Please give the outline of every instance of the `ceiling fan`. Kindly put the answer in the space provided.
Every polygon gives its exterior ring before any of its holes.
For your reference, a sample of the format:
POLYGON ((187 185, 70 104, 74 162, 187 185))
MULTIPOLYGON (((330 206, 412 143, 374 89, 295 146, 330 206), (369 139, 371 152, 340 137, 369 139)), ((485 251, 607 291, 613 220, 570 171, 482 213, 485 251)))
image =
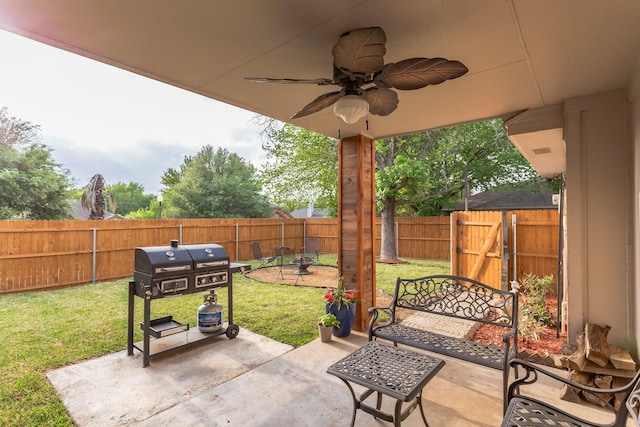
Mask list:
POLYGON ((368 27, 353 30, 342 34, 332 50, 333 60, 333 78, 302 79, 282 78, 284 79, 246 77, 249 81, 270 83, 331 85, 340 86, 342 90, 326 93, 316 98, 295 114, 292 119, 303 117, 334 105, 334 113, 348 123, 355 123, 368 113, 381 116, 387 116, 396 109, 398 104, 398 94, 390 89, 413 90, 440 83, 463 75, 469 71, 461 62, 442 58, 409 58, 396 63, 384 64, 386 35, 380 27, 368 27))

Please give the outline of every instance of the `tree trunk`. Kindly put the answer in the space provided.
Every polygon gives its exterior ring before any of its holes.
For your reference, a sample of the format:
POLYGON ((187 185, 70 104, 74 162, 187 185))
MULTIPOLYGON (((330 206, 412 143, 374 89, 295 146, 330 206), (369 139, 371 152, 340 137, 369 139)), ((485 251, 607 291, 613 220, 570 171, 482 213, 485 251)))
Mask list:
POLYGON ((398 256, 397 254, 395 242, 395 229, 394 225, 395 219, 395 199, 391 198, 383 199, 383 205, 381 217, 381 242, 380 259, 387 260, 396 260, 398 256))

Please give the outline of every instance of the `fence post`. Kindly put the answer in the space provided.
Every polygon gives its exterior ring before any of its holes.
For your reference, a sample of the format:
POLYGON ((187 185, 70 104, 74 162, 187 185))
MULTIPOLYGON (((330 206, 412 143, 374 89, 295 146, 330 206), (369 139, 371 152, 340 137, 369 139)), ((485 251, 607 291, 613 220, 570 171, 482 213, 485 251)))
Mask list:
POLYGON ((513 235, 512 244, 513 244, 512 251, 513 256, 512 260, 513 280, 518 281, 519 279, 517 273, 517 223, 516 214, 512 212, 512 237, 513 235))
POLYGON ((236 222, 235 225, 235 260, 238 261, 239 259, 239 223, 236 222))
POLYGON ((183 241, 183 227, 181 223, 178 225, 179 229, 179 245, 182 245, 183 241))
POLYGON ((96 284, 97 268, 96 262, 97 254, 97 230, 94 226, 92 229, 92 283, 96 284))
POLYGON ((457 214, 454 210, 451 214, 449 218, 450 223, 449 225, 450 233, 449 231, 450 241, 450 274, 457 274, 457 253, 456 249, 457 241, 457 228, 455 224, 457 220, 457 214))
POLYGON ((501 222, 502 222, 502 252, 501 285, 503 290, 508 290, 510 289, 508 277, 508 261, 510 256, 509 252, 508 237, 508 224, 506 223, 507 219, 507 211, 503 210, 501 222))

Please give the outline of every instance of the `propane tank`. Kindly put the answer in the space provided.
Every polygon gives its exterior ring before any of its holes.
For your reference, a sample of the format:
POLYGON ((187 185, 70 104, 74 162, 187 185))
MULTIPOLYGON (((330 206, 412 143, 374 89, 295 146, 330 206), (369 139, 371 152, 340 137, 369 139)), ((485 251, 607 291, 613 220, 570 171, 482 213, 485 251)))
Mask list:
POLYGON ((202 332, 214 332, 220 330, 222 327, 222 321, 223 307, 217 303, 217 296, 214 292, 204 297, 204 303, 197 309, 197 321, 198 329, 202 332))

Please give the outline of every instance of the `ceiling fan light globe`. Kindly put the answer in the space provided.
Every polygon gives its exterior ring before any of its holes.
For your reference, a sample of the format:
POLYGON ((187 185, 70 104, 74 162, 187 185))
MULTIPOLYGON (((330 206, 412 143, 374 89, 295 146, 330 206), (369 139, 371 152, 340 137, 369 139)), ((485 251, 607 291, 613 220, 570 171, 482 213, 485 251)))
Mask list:
POLYGON ((355 95, 346 95, 338 100, 334 105, 334 114, 339 117, 345 122, 349 124, 353 124, 360 120, 362 117, 366 116, 369 110, 369 106, 368 102, 359 96, 355 95))

